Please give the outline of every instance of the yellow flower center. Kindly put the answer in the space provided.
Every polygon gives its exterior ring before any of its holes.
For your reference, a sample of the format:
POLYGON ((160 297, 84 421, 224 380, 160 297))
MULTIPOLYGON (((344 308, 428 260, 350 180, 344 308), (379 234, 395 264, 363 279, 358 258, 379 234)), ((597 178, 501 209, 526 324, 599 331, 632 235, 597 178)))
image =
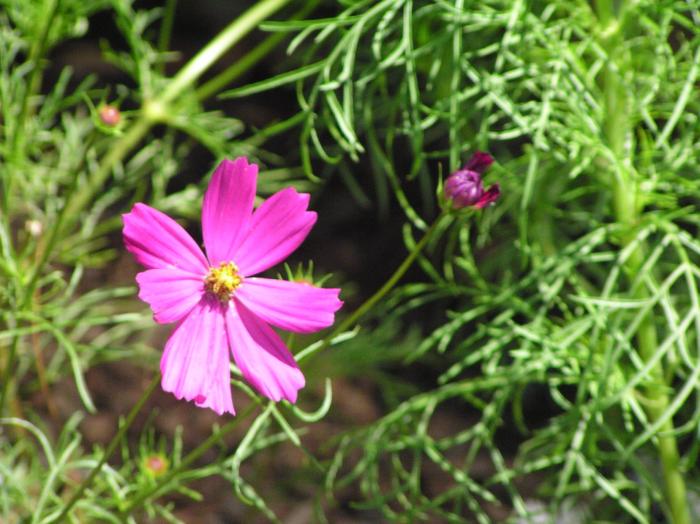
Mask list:
POLYGON ((220 301, 225 303, 229 300, 236 289, 241 285, 243 278, 239 275, 237 266, 231 262, 223 262, 217 267, 211 267, 205 279, 205 289, 217 297, 220 301))

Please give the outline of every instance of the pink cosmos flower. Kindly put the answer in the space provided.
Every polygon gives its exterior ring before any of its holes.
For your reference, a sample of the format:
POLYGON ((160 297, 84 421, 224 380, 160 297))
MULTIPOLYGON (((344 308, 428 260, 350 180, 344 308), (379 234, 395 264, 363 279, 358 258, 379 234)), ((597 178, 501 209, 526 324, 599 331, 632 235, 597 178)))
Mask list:
POLYGON ((206 256, 188 233, 170 217, 142 203, 135 204, 131 212, 123 215, 125 246, 146 269, 135 277, 140 288, 139 297, 149 304, 158 323, 178 322, 167 343, 161 361, 163 390, 221 414, 225 412, 235 414, 230 386, 229 351, 244 377, 261 394, 276 401, 284 399, 295 403, 298 390, 304 386, 305 379, 294 358, 279 336, 269 325, 300 333, 314 332, 333 324, 335 312, 340 308, 339 289, 323 289, 307 284, 252 276, 282 261, 302 243, 316 221, 316 212, 307 211, 309 196, 289 187, 271 196, 253 212, 258 166, 238 157, 235 161, 224 160, 217 167, 204 197, 202 213, 203 238, 206 256))

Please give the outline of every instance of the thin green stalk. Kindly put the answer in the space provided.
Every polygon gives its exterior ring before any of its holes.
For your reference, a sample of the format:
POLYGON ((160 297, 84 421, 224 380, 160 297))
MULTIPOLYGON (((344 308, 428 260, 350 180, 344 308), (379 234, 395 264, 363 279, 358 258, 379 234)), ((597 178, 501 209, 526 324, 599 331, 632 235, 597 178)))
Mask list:
POLYGON ((138 401, 132 408, 124 422, 110 442, 107 448, 98 462, 93 468, 87 477, 81 483, 76 491, 63 508, 61 512, 57 517, 50 520, 49 522, 63 522, 72 508, 82 495, 85 489, 89 486, 104 464, 111 456, 133 422, 136 416, 155 389, 159 383, 161 378, 160 372, 153 379, 138 401))
POLYGON ((184 66, 166 87, 160 99, 160 103, 167 104, 174 100, 184 89, 191 85, 215 62, 237 42, 244 36, 251 31, 261 22, 288 3, 291 0, 264 0, 257 3, 245 12, 218 35, 184 66))
MULTIPOLYGON (((177 0, 167 0, 165 7, 158 40, 158 51, 163 54, 166 51, 170 44, 176 8, 177 0)), ((158 69, 160 73, 163 73, 165 68, 165 61, 161 61, 158 65, 158 69)))
POLYGON ((213 433, 204 441, 184 458, 178 465, 159 478, 157 483, 153 486, 140 492, 138 496, 128 504, 130 505, 119 513, 123 516, 127 516, 138 508, 148 499, 169 483, 175 476, 187 468, 206 452, 210 448, 219 442, 221 438, 233 430, 245 419, 252 413, 257 404, 251 403, 244 411, 239 414, 232 420, 213 433))
MULTIPOLYGON (((456 171, 459 167, 461 152, 461 145, 463 130, 459 124, 459 120, 462 112, 461 107, 463 103, 456 94, 460 92, 460 86, 463 76, 463 70, 460 62, 464 59, 463 48, 463 31, 461 27, 457 26, 453 31, 452 46, 452 75, 450 81, 450 87, 451 91, 449 113, 449 135, 450 153, 449 164, 450 172, 456 171)), ((463 0, 457 0, 454 6, 455 12, 461 12, 464 8, 464 4, 463 0)))
POLYGON ((282 33, 275 33, 267 38, 248 53, 216 76, 205 83, 197 89, 196 93, 198 100, 202 101, 207 99, 220 91, 255 65, 277 46, 286 35, 282 33))
MULTIPOLYGON (((222 72, 199 87, 196 92, 197 98, 201 101, 206 99, 220 91, 255 65, 266 56, 283 40, 288 36, 283 32, 278 32, 269 36, 243 57, 234 63, 222 72)), ((320 0, 313 0, 305 3, 303 7, 289 18, 289 20, 298 20, 304 18, 318 6, 320 0)))
POLYGON ((11 373, 14 369, 14 363, 16 356, 19 340, 19 336, 14 336, 11 343, 1 381, 0 390, 0 417, 3 414, 6 397, 9 388, 9 384, 11 381, 11 373))
POLYGON ((326 348, 336 336, 351 328, 385 296, 398 282, 406 272, 430 240, 437 229, 438 224, 449 211, 443 211, 429 227, 421 238, 401 264, 379 290, 368 299, 348 317, 341 322, 330 334, 323 339, 320 345, 316 346, 312 346, 314 350, 307 352, 302 352, 296 357, 300 361, 314 353, 318 352, 326 348))
MULTIPOLYGON (((606 118, 604 125, 606 139, 615 158, 613 195, 616 220, 625 228, 621 241, 623 247, 629 245, 634 239, 634 229, 641 217, 641 207, 638 200, 639 190, 638 182, 628 167, 632 165, 632 152, 628 146, 628 138, 632 131, 629 119, 629 99, 621 71, 625 72, 626 58, 622 47, 624 20, 629 11, 623 3, 618 6, 609 0, 600 0, 595 4, 601 26, 602 43, 607 52, 609 61, 603 74, 603 88, 605 100, 606 118)), ((657 435, 657 447, 662 467, 669 521, 675 524, 691 524, 687 501, 685 481, 680 468, 680 458, 671 417, 661 426, 657 435)), ((659 361, 650 371, 649 379, 644 386, 645 409, 652 425, 663 416, 670 404, 665 377, 663 360, 659 361)), ((653 314, 651 310, 640 324, 636 334, 637 350, 643 361, 647 362, 653 359, 658 349, 658 338, 653 314)), ((625 263, 625 269, 631 281, 643 265, 647 248, 646 243, 640 241, 625 263)), ((649 290, 640 284, 632 293, 635 299, 649 299, 649 290)))

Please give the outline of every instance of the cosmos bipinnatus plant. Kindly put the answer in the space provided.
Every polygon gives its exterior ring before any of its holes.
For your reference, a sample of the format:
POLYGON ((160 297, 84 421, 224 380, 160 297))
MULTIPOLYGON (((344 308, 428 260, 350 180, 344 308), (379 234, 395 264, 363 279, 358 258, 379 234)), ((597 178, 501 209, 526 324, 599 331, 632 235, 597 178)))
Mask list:
POLYGON ((700 183, 700 4, 696 1, 555 0, 550 2, 445 0, 261 1, 239 6, 191 57, 176 52, 177 1, 146 11, 130 0, 1 0, 0 6, 0 522, 187 522, 179 511, 202 502, 197 480, 215 476, 260 518, 283 522, 294 503, 319 522, 359 519, 394 522, 619 522, 688 524, 700 520, 698 453, 700 418, 700 183), (338 224, 346 210, 369 216, 375 225, 355 236, 376 244, 353 246, 358 272, 378 277, 376 289, 348 269, 307 265, 276 267, 304 241, 325 247, 321 224, 338 224), (101 41, 100 56, 124 75, 117 83, 59 64, 72 43, 83 40, 99 12, 119 39, 101 41), (362 388, 377 415, 358 424, 335 401, 348 384, 362 388), (265 126, 224 114, 239 100, 272 115, 265 126), (188 425, 167 426, 177 413, 211 418, 203 433, 188 425), (97 419, 110 426, 103 446, 90 441, 87 427, 97 419), (101 379, 120 377, 119 395, 98 394, 101 379), (376 245, 386 246, 394 258, 376 263, 376 245), (302 458, 291 465, 281 459, 291 450, 302 458))
MULTIPOLYGON (((300 150, 311 158, 315 153, 345 172, 346 159, 370 159, 373 193, 380 204, 394 198, 406 216, 405 242, 411 248, 415 231, 425 230, 430 219, 434 182, 446 158, 448 173, 458 173, 468 149, 487 148, 496 158, 505 198, 473 227, 460 221, 440 224, 441 240, 429 246, 433 256, 419 259, 426 280, 401 286, 377 313, 378 335, 390 323, 424 319, 419 340, 406 338, 403 363, 432 371, 432 381, 386 394, 389 412, 376 422, 342 439, 326 484, 333 493, 355 486, 359 504, 379 509, 387 519, 409 522, 436 519, 456 522, 506 520, 685 522, 697 521, 698 387, 700 347, 698 308, 698 123, 699 14, 697 2, 424 2, 420 1, 353 2, 339 17, 294 24, 270 24, 271 29, 296 31, 291 50, 306 54, 302 68, 243 90, 243 95, 284 81, 295 81, 304 119, 300 150)), ((359 176, 343 175, 352 191, 359 176)))

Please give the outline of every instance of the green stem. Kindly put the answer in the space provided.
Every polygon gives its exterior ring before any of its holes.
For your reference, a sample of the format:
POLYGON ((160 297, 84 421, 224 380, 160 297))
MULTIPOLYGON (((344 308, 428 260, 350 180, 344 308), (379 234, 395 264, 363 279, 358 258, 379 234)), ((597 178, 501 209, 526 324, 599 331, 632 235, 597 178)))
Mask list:
POLYGON ((160 381, 161 376, 159 372, 153 379, 138 401, 132 408, 125 421, 114 436, 101 458, 88 475, 81 483, 76 491, 63 508, 60 514, 48 522, 63 522, 72 508, 82 495, 85 489, 89 486, 104 464, 111 456, 129 428, 137 415, 160 381))
MULTIPOLYGON (((161 25, 158 41, 158 51, 161 53, 165 53, 170 44, 176 8, 177 0, 167 0, 164 10, 164 14, 161 25)), ((160 73, 163 73, 165 69, 165 61, 161 61, 158 65, 158 69, 160 73)))
POLYGON ((14 369, 14 362, 16 358, 17 349, 19 341, 19 337, 15 335, 12 340, 10 348, 3 372, 2 379, 2 383, 0 386, 0 417, 3 414, 6 397, 9 388, 9 384, 11 381, 11 373, 14 369))
POLYGON ((144 503, 148 499, 169 483, 175 476, 187 468, 206 452, 210 448, 221 440, 221 438, 234 429, 253 412, 257 404, 251 403, 246 409, 235 418, 220 428, 218 431, 214 432, 196 448, 191 452, 175 467, 159 478, 157 484, 140 492, 138 496, 130 503, 128 507, 120 511, 121 516, 129 515, 144 503))
MULTIPOLYGON (((599 0, 595 5, 601 27, 602 43, 608 54, 608 63, 603 74, 603 87, 605 100, 606 118, 604 124, 605 135, 616 162, 612 167, 615 178, 613 189, 615 217, 624 229, 620 243, 624 247, 630 245, 635 239, 635 228, 641 219, 641 206, 639 200, 639 186, 629 166, 632 166, 632 154, 627 145, 631 129, 629 118, 629 103, 627 91, 621 72, 625 70, 626 57, 621 49, 625 17, 628 13, 623 3, 617 13, 612 0, 599 0)), ((657 447, 662 467, 669 521, 675 524, 691 524, 687 501, 685 481, 680 468, 680 458, 671 417, 659 429, 657 436, 657 447)), ((659 360, 651 370, 649 378, 643 387, 645 399, 645 408, 651 424, 663 417, 670 404, 665 378, 663 361, 659 360)), ((640 356, 645 362, 652 360, 658 348, 658 338, 653 314, 651 310, 640 324, 636 335, 637 349, 640 356)), ((647 247, 645 242, 639 242, 625 263, 625 269, 630 281, 634 280, 645 259, 647 247)), ((631 291, 634 298, 649 299, 649 290, 641 284, 631 291)))
MULTIPOLYGON (((259 61, 269 54, 279 43, 287 37, 287 33, 279 32, 271 35, 253 49, 222 72, 199 87, 196 92, 197 98, 201 101, 206 99, 220 91, 240 76, 256 65, 259 61)), ((319 0, 313 0, 305 3, 303 7, 297 12, 292 15, 288 20, 298 20, 303 18, 313 11, 318 5, 319 0)))
POLYGON ((201 101, 205 100, 220 91, 255 65, 271 51, 286 35, 281 33, 277 33, 267 38, 248 53, 216 76, 208 81, 198 88, 196 92, 197 98, 201 101))
POLYGON ((409 268, 430 240, 437 229, 437 226, 443 217, 450 212, 444 210, 429 227, 421 238, 401 264, 379 290, 368 299, 348 317, 341 322, 330 334, 323 339, 320 345, 311 347, 311 351, 302 351, 297 356, 297 360, 301 360, 328 347, 335 337, 353 327, 358 321, 362 317, 368 312, 394 287, 409 268))
POLYGON ((237 42, 270 15, 287 4, 290 0, 264 0, 257 3, 235 20, 186 64, 166 87, 160 99, 161 103, 167 104, 173 100, 186 88, 195 82, 205 71, 237 42))

